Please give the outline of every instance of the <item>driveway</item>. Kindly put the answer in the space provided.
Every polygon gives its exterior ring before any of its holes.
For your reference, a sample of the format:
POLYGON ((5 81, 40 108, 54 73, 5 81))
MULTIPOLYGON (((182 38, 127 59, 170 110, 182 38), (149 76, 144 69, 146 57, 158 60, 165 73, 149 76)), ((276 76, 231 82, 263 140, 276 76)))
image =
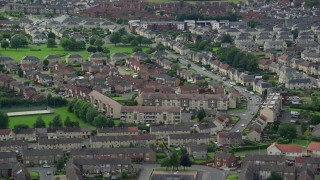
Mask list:
POLYGON ((51 166, 51 168, 35 167, 26 168, 29 170, 27 171, 33 171, 38 172, 40 176, 40 180, 52 180, 54 179, 54 175, 53 173, 55 169, 56 168, 51 166), (47 175, 47 172, 50 172, 51 174, 52 175, 47 175))

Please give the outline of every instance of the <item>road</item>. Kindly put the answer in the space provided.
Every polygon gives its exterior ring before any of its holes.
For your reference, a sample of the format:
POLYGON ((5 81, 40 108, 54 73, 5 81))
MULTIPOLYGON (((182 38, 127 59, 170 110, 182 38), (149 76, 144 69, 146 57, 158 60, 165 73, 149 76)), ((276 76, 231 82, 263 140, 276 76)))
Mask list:
POLYGON ((55 169, 54 167, 49 168, 37 167, 31 167, 26 169, 28 169, 28 171, 33 171, 38 172, 40 176, 40 180, 52 180, 54 179, 54 175, 53 173, 55 169), (52 175, 47 175, 48 172, 52 173, 50 174, 52 175))
MULTIPOLYGON (((239 113, 235 113, 233 114, 240 117, 240 119, 234 126, 231 130, 231 132, 238 132, 236 131, 242 132, 249 124, 255 115, 256 114, 258 113, 260 101, 261 98, 257 95, 251 95, 250 93, 246 92, 246 88, 245 87, 235 86, 234 88, 240 92, 247 100, 247 109, 245 112, 239 113), (250 96, 252 100, 249 99, 250 96)), ((195 70, 198 74, 206 76, 213 79, 217 81, 221 81, 223 82, 223 85, 227 87, 232 87, 232 85, 227 81, 223 81, 222 80, 222 78, 218 75, 206 70, 203 70, 202 67, 192 62, 185 59, 185 57, 174 54, 170 52, 168 52, 170 57, 175 58, 173 59, 179 58, 181 64, 185 65, 190 64, 191 64, 191 68, 195 70)))
MULTIPOLYGON (((202 175, 202 179, 205 180, 215 179, 220 180, 226 179, 226 175, 230 173, 229 171, 224 171, 209 167, 198 165, 194 165, 190 168, 198 169, 201 173, 202 175)), ((143 169, 140 174, 138 180, 148 180, 151 175, 154 168, 160 167, 160 165, 158 164, 144 164, 142 165, 138 165, 143 169)))

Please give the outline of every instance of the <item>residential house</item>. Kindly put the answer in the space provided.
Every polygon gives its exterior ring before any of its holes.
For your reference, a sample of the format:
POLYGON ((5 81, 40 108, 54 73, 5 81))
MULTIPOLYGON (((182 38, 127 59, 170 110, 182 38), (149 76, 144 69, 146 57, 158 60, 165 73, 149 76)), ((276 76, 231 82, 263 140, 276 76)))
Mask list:
POLYGON ((210 143, 210 139, 211 135, 208 133, 195 133, 187 134, 183 133, 185 134, 172 134, 168 135, 168 146, 180 146, 189 143, 203 144, 207 145, 210 143))
POLYGON ((27 149, 28 147, 28 143, 27 141, 19 140, 9 140, 5 141, 0 141, 0 152, 16 151, 16 150, 20 151, 24 149, 27 149))
POLYGON ((154 145, 156 143, 156 139, 155 135, 124 135, 120 136, 92 136, 90 140, 91 149, 92 148, 117 148, 121 147, 138 146, 145 147, 150 145, 154 145))
POLYGON ((173 134, 190 134, 192 126, 191 125, 191 124, 186 123, 188 124, 182 123, 184 124, 173 125, 155 126, 151 126, 150 129, 150 134, 156 136, 156 139, 161 139, 166 141, 167 140, 167 136, 173 134))
POLYGON ((83 57, 78 54, 71 54, 67 56, 66 59, 66 63, 71 64, 80 64, 84 61, 83 57))
POLYGON ((201 145, 194 143, 189 143, 185 145, 187 146, 186 147, 187 153, 195 159, 207 159, 207 146, 205 145, 201 145))
POLYGON ((29 150, 24 150, 22 151, 24 163, 29 164, 53 164, 57 162, 61 157, 63 157, 64 152, 60 149, 31 149, 29 150))
POLYGON ((13 129, 13 132, 15 136, 15 140, 19 140, 34 141, 36 140, 36 136, 35 129, 28 128, 30 129, 13 129))
POLYGON ((193 125, 195 126, 193 126, 195 131, 199 133, 209 133, 211 135, 216 135, 217 133, 217 127, 215 123, 214 125, 214 123, 210 121, 206 123, 197 123, 193 125))
POLYGON ((272 123, 276 121, 279 115, 282 108, 282 101, 281 97, 279 93, 270 93, 267 97, 265 101, 263 103, 260 109, 260 117, 261 117, 267 121, 268 123, 272 123))
POLYGON ((287 144, 278 144, 274 143, 268 147, 267 150, 267 154, 270 155, 285 155, 287 157, 302 157, 303 153, 303 147, 299 145, 287 144))
POLYGON ((288 81, 285 85, 286 88, 291 89, 310 89, 312 88, 312 84, 311 80, 306 78, 307 79, 292 79, 288 81))
POLYGON ((264 44, 264 51, 271 49, 280 50, 285 50, 287 47, 287 43, 286 45, 285 41, 266 41, 264 44))
POLYGON ((1 129, 0 132, 0 141, 3 141, 12 140, 16 137, 15 136, 14 132, 10 129, 1 129))
POLYGON ((261 127, 257 125, 252 125, 254 126, 250 127, 249 133, 247 135, 247 139, 251 141, 257 142, 261 141, 261 127))
POLYGON ((261 164, 276 165, 284 165, 285 163, 285 156, 283 155, 275 155, 271 156, 266 154, 247 154, 242 160, 243 162, 248 163, 253 163, 257 165, 261 164))
POLYGON ((59 149, 66 150, 75 149, 79 149, 83 148, 83 143, 82 145, 83 139, 81 138, 60 138, 58 139, 39 139, 38 142, 38 149, 59 149))
POLYGON ((96 136, 115 136, 132 135, 138 135, 139 133, 139 129, 136 127, 115 127, 109 128, 105 127, 103 128, 99 128, 98 127, 96 136))
POLYGON ((219 132, 217 136, 217 141, 220 146, 228 146, 239 145, 243 144, 242 136, 241 132, 219 132))
POLYGON ((311 142, 307 147, 307 154, 312 156, 313 157, 320 157, 320 143, 318 142, 311 142))
POLYGON ((262 95, 266 92, 264 91, 268 91, 268 89, 272 88, 272 84, 262 79, 255 79, 253 83, 253 91, 257 92, 260 95, 262 95))
POLYGON ((244 86, 252 86, 255 78, 254 79, 254 75, 249 75, 245 73, 241 73, 239 77, 239 83, 244 86))
POLYGON ((227 168, 234 168, 238 166, 238 159, 231 153, 224 152, 220 151, 221 152, 216 152, 214 158, 214 164, 216 167, 227 168))
POLYGON ((63 128, 47 128, 47 138, 50 139, 70 138, 83 138, 85 139, 90 138, 91 133, 91 129, 88 127, 65 127, 63 128))
POLYGON ((142 51, 136 51, 138 52, 134 52, 131 56, 133 58, 139 61, 143 61, 148 59, 148 55, 142 51))

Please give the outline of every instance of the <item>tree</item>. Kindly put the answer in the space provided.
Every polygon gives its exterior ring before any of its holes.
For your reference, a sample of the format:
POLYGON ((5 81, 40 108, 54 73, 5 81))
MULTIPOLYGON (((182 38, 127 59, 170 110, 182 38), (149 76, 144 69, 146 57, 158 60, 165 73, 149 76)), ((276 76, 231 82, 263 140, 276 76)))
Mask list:
POLYGON ((5 49, 6 50, 9 46, 9 42, 4 39, 5 40, 2 40, 1 44, 1 48, 5 49))
POLYGON ((291 35, 292 34, 294 39, 296 39, 297 38, 299 34, 299 30, 297 29, 295 29, 291 31, 291 35))
POLYGON ((45 128, 46 126, 45 122, 42 118, 42 116, 38 116, 36 121, 33 125, 34 128, 45 128))
POLYGON ((271 175, 266 179, 269 180, 284 180, 284 178, 279 174, 275 172, 271 172, 271 175))
POLYGON ((24 46, 28 44, 27 38, 24 35, 18 34, 14 36, 13 36, 10 41, 10 43, 11 47, 17 50, 20 47, 24 46))
POLYGON ((121 37, 119 33, 118 32, 115 32, 111 33, 111 34, 109 38, 110 42, 111 42, 116 45, 117 44, 121 42, 121 37))
POLYGON ((86 122, 92 123, 92 122, 97 115, 98 117, 98 110, 97 112, 96 108, 92 107, 90 107, 87 109, 86 118, 86 122))
POLYGON ((188 153, 184 153, 181 157, 180 163, 184 168, 185 171, 185 167, 191 167, 192 164, 190 160, 189 155, 188 153))
POLYGON ((87 48, 87 51, 92 53, 96 53, 97 51, 96 47, 90 46, 87 48))
POLYGON ((62 170, 64 167, 65 162, 64 161, 64 157, 62 157, 64 156, 60 157, 57 161, 55 165, 56 165, 57 170, 62 170))
POLYGON ((69 101, 68 106, 67 105, 68 112, 73 112, 73 108, 75 104, 78 100, 76 99, 71 99, 73 100, 69 101))
POLYGON ((201 107, 197 114, 197 116, 199 120, 200 121, 201 121, 206 117, 206 113, 204 109, 202 108, 201 107))
POLYGON ((98 47, 102 47, 104 44, 103 40, 100 38, 98 39, 94 42, 94 45, 98 47))
POLYGON ((14 128, 15 129, 27 129, 30 127, 26 124, 17 124, 19 125, 15 125, 14 128))
POLYGON ((19 77, 23 77, 23 72, 21 68, 19 67, 18 71, 18 75, 19 77))
POLYGON ((139 45, 139 42, 136 40, 134 40, 130 42, 131 46, 135 47, 139 45))
POLYGON ((47 66, 48 68, 49 62, 46 58, 43 62, 43 63, 46 68, 47 66))
POLYGON ((221 38, 221 43, 232 43, 233 41, 232 37, 228 34, 223 34, 221 38))
POLYGON ((2 112, 0 112, 0 129, 6 129, 7 128, 9 123, 9 119, 6 113, 2 112))
POLYGON ((47 48, 53 48, 57 47, 57 44, 55 40, 56 39, 50 38, 47 40, 47 48))
POLYGON ((171 153, 170 158, 170 164, 173 168, 174 167, 178 168, 180 165, 180 159, 178 154, 176 150, 175 150, 171 153))
POLYGON ((247 23, 248 26, 252 28, 254 28, 262 23, 258 22, 260 21, 251 20, 250 19, 247 23))
POLYGON ((162 167, 166 167, 166 170, 170 165, 171 167, 171 162, 169 158, 167 157, 163 159, 160 161, 160 166, 162 167))
POLYGON ((107 118, 105 116, 99 115, 96 117, 95 117, 92 123, 94 126, 98 128, 102 128, 108 126, 106 125, 107 123, 107 118))
POLYGON ((312 115, 310 121, 309 120, 310 125, 318 125, 320 122, 320 116, 318 115, 312 115))
POLYGON ((68 116, 67 116, 64 122, 64 126, 67 127, 79 127, 79 122, 77 121, 71 121, 70 117, 68 116))
POLYGON ((279 128, 278 131, 281 137, 283 137, 290 140, 294 139, 297 135, 296 126, 294 124, 290 123, 284 123, 280 125, 279 124, 279 128))
POLYGON ((110 49, 108 48, 106 48, 104 47, 102 52, 108 54, 110 53, 110 49))
POLYGON ((267 81, 269 78, 270 77, 266 74, 265 73, 262 77, 262 79, 267 81))
POLYGON ((63 126, 62 120, 60 115, 59 114, 55 116, 54 117, 51 122, 51 126, 52 128, 61 127, 63 126))
POLYGON ((90 45, 94 45, 96 40, 94 37, 91 37, 89 41, 89 43, 90 45))
POLYGON ((53 32, 49 32, 48 35, 48 39, 55 39, 56 37, 56 36, 53 32))

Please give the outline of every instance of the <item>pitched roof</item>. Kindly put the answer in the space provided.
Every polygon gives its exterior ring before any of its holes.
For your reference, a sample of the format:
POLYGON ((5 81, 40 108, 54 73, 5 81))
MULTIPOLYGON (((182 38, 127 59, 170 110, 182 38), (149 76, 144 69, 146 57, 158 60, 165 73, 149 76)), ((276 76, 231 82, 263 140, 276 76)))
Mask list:
POLYGON ((303 147, 299 145, 287 144, 278 144, 274 143, 268 147, 267 150, 269 150, 274 147, 275 147, 281 151, 282 152, 289 152, 302 153, 303 149, 303 147))
POLYGON ((312 151, 317 150, 315 151, 320 151, 320 143, 318 142, 312 142, 308 145, 307 150, 308 151, 312 151))

